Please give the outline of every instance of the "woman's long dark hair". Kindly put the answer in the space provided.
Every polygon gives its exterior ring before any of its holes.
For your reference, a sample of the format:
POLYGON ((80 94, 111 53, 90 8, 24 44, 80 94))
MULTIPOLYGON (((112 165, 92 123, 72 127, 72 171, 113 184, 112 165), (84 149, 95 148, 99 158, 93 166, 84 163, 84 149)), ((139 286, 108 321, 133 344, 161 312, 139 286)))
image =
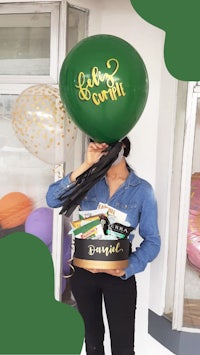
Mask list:
POLYGON ((123 143, 124 147, 124 156, 127 157, 129 155, 131 146, 130 141, 128 137, 126 137, 122 139, 121 142, 123 143))

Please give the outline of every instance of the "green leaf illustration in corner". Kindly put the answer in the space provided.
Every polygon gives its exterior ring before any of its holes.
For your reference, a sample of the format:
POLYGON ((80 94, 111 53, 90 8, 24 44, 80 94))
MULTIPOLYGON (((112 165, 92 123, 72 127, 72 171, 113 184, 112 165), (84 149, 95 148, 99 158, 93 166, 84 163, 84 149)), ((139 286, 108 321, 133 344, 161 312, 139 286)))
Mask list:
POLYGON ((164 51, 164 55, 166 66, 171 75, 180 80, 187 81, 200 81, 200 59, 199 36, 199 24, 200 2, 199 0, 194 0, 190 1, 186 0, 130 0, 133 7, 140 16, 147 21, 166 32, 164 51))
POLYGON ((82 318, 76 309, 69 305, 56 301, 54 297, 54 275, 52 259, 48 249, 44 243, 34 236, 23 232, 17 232, 0 239, 0 278, 1 282, 0 299, 0 354, 80 354, 82 347, 84 336, 84 327, 82 318))

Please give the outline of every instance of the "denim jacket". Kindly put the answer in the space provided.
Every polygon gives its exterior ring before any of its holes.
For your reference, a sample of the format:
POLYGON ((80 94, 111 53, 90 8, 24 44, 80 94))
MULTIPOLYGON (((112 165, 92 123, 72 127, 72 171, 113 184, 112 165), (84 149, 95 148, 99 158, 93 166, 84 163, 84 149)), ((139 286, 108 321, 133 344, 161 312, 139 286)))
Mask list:
MULTIPOLYGON (((157 204, 152 187, 147 181, 138 177, 131 168, 131 171, 128 177, 110 199, 109 194, 109 188, 106 182, 106 177, 103 178, 93 186, 81 202, 80 207, 81 210, 92 210, 97 208, 99 202, 105 203, 127 214, 126 220, 129 222, 134 229, 138 228, 139 234, 143 239, 140 245, 133 251, 129 257, 129 265, 125 270, 125 274, 121 279, 126 279, 135 274, 144 270, 148 263, 154 260, 158 254, 160 249, 160 239, 157 221, 157 204)), ((65 177, 50 185, 46 197, 47 205, 54 208, 62 206, 62 202, 58 198, 66 191, 66 187, 70 184, 70 173, 65 177)))

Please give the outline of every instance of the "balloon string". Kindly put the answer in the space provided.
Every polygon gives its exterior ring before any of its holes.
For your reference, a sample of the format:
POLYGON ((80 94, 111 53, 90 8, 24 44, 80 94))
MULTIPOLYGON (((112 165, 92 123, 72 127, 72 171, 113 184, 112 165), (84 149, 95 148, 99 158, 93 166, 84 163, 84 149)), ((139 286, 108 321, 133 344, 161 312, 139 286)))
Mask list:
POLYGON ((72 258, 68 260, 67 259, 67 263, 72 271, 72 273, 68 275, 63 275, 63 278, 69 279, 68 278, 72 277, 75 271, 75 270, 72 264, 70 263, 73 259, 72 258))

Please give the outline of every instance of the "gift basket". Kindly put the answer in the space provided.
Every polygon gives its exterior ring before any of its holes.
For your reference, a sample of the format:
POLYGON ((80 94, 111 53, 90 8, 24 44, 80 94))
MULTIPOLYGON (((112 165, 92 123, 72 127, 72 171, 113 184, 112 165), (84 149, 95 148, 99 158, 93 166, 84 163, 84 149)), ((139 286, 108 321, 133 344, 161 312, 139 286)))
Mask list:
POLYGON ((71 230, 74 240, 74 250, 73 263, 75 266, 93 269, 109 269, 126 268, 128 265, 128 260, 131 250, 131 244, 129 238, 130 233, 135 229, 126 222, 126 214, 114 208, 100 202, 96 210, 84 211, 79 211, 79 219, 71 222, 72 229, 71 230))

